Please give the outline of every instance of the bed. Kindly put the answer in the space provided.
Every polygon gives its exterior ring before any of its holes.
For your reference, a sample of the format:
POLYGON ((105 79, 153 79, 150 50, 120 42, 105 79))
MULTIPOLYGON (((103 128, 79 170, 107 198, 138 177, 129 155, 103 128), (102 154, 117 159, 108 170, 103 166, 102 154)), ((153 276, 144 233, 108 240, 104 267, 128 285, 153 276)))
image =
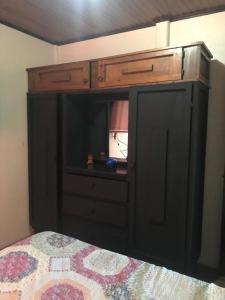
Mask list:
POLYGON ((50 300, 107 300, 156 300, 160 299, 165 300, 183 300, 190 299, 201 300, 212 299, 225 300, 225 289, 219 287, 213 284, 209 284, 190 277, 185 276, 172 271, 103 249, 97 247, 67 236, 52 232, 43 232, 34 235, 11 246, 5 249, 0 252, 0 300, 29 300, 33 299, 50 300))

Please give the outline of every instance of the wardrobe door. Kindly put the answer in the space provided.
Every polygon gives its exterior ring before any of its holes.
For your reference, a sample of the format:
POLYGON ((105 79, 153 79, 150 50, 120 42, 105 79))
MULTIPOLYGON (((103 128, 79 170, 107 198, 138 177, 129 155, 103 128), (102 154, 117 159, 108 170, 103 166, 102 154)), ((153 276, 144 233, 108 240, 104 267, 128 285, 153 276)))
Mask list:
POLYGON ((57 219, 58 215, 57 211, 58 193, 58 178, 57 174, 58 166, 58 152, 57 148, 58 144, 57 123, 58 122, 57 111, 57 96, 54 94, 37 94, 33 95, 28 95, 28 130, 29 152, 29 172, 30 222, 34 229, 38 231, 49 230, 57 230, 57 219))
POLYGON ((190 137, 191 107, 191 96, 192 84, 180 84, 160 85, 134 89, 131 93, 130 110, 131 120, 130 124, 129 159, 131 188, 130 193, 131 201, 133 209, 131 213, 132 227, 131 231, 132 235, 132 249, 140 256, 158 264, 162 264, 169 267, 174 266, 181 270, 184 264, 186 225, 186 214, 188 194, 189 145, 190 137))

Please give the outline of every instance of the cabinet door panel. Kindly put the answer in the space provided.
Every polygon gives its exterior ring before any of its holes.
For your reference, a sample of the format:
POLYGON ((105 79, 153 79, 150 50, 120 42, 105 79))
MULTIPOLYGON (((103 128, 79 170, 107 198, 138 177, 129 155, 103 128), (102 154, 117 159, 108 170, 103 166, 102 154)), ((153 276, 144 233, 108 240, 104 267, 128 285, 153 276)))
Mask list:
POLYGON ((28 95, 28 119, 29 155, 30 202, 30 221, 32 226, 37 230, 56 230, 57 226, 57 147, 58 140, 57 137, 57 100, 55 95, 45 94, 47 95, 28 95))
POLYGON ((75 63, 70 63, 66 64, 43 67, 38 68, 30 69, 28 73, 29 91, 35 92, 46 91, 56 91, 86 89, 90 89, 90 80, 89 78, 90 66, 89 62, 77 62, 75 63))
POLYGON ((136 107, 136 129, 130 134, 135 136, 132 141, 133 145, 130 149, 131 159, 136 161, 136 167, 131 176, 131 180, 135 189, 129 194, 133 195, 134 210, 133 214, 134 218, 133 231, 133 247, 138 251, 149 257, 160 261, 166 264, 171 263, 182 264, 184 256, 185 246, 186 222, 186 212, 188 185, 189 145, 191 109, 191 84, 174 84, 174 85, 151 87, 136 90, 133 94, 131 104, 136 107))
POLYGON ((159 82, 177 80, 181 80, 182 76, 182 48, 178 48, 176 49, 170 49, 158 51, 134 54, 126 55, 118 57, 102 59, 97 62, 92 63, 92 87, 99 88, 118 86, 122 86, 138 84, 144 84, 154 82, 159 82))
MULTIPOLYGON (((149 179, 152 181, 151 189, 151 193, 157 201, 148 201, 149 206, 148 208, 149 210, 148 214, 150 223, 163 224, 165 221, 165 214, 166 196, 165 198, 167 179, 167 167, 168 145, 168 136, 169 132, 167 128, 152 128, 145 132, 145 137, 149 142, 151 146, 151 153, 149 153, 149 148, 145 147, 141 147, 139 150, 139 156, 143 162, 138 166, 142 167, 142 172, 140 172, 140 178, 137 180, 148 187, 149 179), (154 171, 154 175, 150 178, 145 175, 149 173, 149 165, 154 171), (148 164, 144 163, 148 160, 148 164)), ((140 193, 144 192, 142 196, 143 198, 148 197, 143 190, 141 190, 140 193)))

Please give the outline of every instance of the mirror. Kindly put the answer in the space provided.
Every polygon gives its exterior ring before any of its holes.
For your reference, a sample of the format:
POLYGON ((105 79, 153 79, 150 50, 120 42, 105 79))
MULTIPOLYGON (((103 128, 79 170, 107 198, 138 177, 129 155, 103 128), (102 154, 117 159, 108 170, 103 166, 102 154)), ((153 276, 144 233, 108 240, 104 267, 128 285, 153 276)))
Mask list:
POLYGON ((128 152, 128 120, 129 102, 126 100, 116 100, 111 103, 110 112, 111 116, 110 120, 109 133, 109 156, 118 160, 125 161, 127 160, 128 152))

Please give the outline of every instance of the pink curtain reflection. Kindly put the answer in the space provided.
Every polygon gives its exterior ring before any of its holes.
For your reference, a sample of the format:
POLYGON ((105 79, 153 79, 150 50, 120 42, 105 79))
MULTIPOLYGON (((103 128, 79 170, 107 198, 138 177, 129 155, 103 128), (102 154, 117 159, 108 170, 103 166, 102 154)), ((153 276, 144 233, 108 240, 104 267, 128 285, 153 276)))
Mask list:
POLYGON ((113 131, 128 131, 128 101, 115 101, 114 103, 113 101, 111 116, 111 126, 110 130, 113 131))

